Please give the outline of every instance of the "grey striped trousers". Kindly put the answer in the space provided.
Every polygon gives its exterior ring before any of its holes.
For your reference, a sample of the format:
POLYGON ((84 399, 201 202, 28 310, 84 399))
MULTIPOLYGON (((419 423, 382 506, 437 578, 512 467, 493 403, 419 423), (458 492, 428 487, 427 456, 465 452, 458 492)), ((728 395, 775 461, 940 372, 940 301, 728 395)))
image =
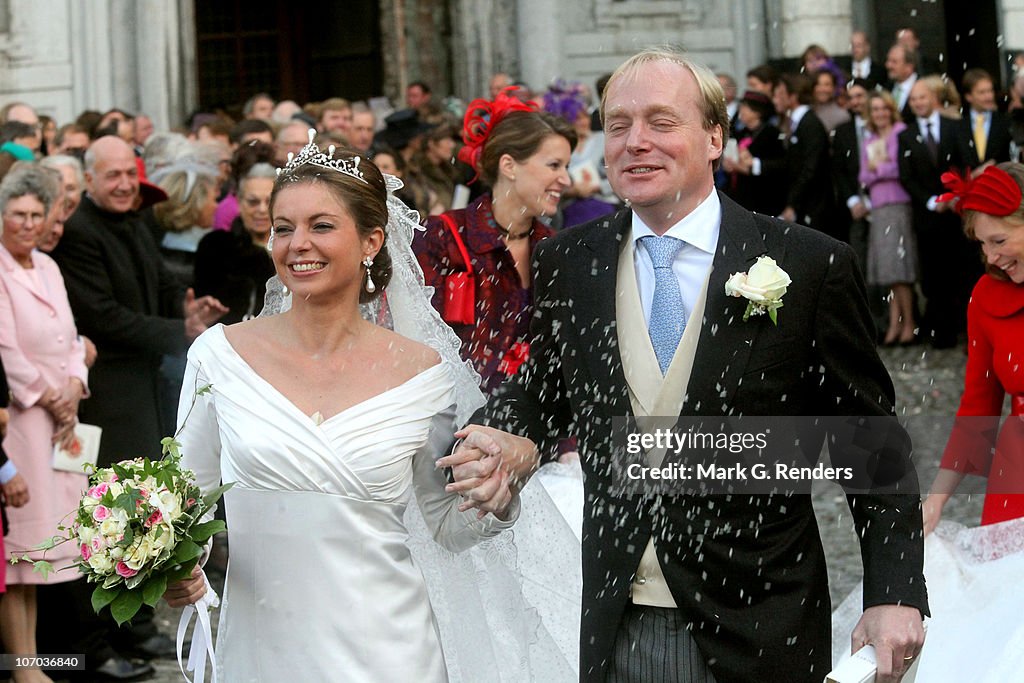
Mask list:
POLYGON ((607 676, 606 683, 714 683, 714 679, 698 647, 686 627, 687 623, 678 609, 647 606, 628 603, 619 627, 607 676))

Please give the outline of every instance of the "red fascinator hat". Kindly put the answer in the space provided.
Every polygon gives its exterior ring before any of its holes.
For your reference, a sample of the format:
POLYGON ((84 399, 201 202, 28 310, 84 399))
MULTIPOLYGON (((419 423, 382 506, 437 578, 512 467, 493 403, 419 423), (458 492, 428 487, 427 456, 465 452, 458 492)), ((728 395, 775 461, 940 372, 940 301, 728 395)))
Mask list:
POLYGON ((502 119, 510 113, 518 111, 530 112, 539 111, 535 105, 525 103, 511 94, 517 90, 517 86, 509 86, 501 91, 493 102, 482 98, 474 100, 468 105, 464 120, 462 135, 464 145, 459 151, 457 156, 460 160, 469 165, 479 174, 479 165, 483 148, 490 134, 502 119))
POLYGON ((947 172, 942 175, 941 179, 948 192, 937 198, 940 203, 956 199, 954 209, 961 214, 965 211, 972 210, 998 217, 1005 217, 1017 211, 1022 202, 1022 190, 1015 180, 1004 170, 994 166, 990 166, 974 178, 970 174, 960 175, 954 172, 947 172))

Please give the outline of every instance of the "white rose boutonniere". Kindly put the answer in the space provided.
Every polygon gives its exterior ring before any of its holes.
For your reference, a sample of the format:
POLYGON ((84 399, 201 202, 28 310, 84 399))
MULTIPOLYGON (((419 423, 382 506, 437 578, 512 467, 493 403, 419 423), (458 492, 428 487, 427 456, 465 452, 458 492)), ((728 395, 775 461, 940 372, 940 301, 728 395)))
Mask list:
POLYGON ((725 293, 730 296, 747 298, 749 302, 743 317, 744 322, 752 315, 759 315, 767 313, 772 322, 777 325, 777 310, 783 306, 782 299, 791 283, 789 275, 779 267, 773 258, 761 255, 747 273, 734 273, 725 284, 725 293))

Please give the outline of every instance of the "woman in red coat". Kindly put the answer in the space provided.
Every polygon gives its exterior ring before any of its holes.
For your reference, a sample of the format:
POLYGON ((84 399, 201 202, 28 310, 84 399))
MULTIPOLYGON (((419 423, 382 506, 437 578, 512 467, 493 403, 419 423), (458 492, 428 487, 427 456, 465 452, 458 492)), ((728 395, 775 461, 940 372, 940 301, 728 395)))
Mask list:
POLYGON ((528 352, 527 338, 532 309, 531 256, 536 243, 554 234, 539 218, 556 213, 562 192, 571 184, 567 168, 576 139, 575 131, 564 120, 541 112, 502 91, 494 101, 474 100, 467 109, 459 158, 472 166, 492 189, 464 208, 428 218, 425 231, 416 234, 413 245, 427 284, 434 287, 433 304, 462 341, 461 355, 481 374, 481 388, 488 395, 525 360, 528 352))
POLYGON ((974 179, 961 179, 947 173, 942 179, 952 191, 939 200, 956 200, 956 209, 963 214, 965 233, 981 243, 988 271, 975 286, 968 309, 968 357, 964 391, 953 431, 945 449, 940 471, 924 504, 924 525, 926 534, 935 528, 943 507, 966 474, 988 477, 981 524, 992 524, 1024 516, 1024 201, 1024 166, 1013 162, 988 167, 974 179), (999 427, 1005 396, 1010 395, 1010 417, 999 427))

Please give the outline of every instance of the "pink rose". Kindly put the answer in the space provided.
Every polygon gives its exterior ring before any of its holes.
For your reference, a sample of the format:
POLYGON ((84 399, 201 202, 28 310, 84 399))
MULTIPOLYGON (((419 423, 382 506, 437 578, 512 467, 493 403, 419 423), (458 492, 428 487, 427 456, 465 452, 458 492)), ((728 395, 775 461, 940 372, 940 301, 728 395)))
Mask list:
POLYGON ((92 554, 91 550, 87 544, 82 544, 80 550, 81 556, 83 561, 88 561, 92 554))
POLYGON ((99 505, 94 508, 93 513, 93 517, 96 522, 101 522, 107 519, 111 515, 110 510, 106 507, 102 505, 99 505))
POLYGON ((104 482, 95 486, 88 491, 88 495, 93 498, 98 499, 102 498, 108 491, 109 487, 108 483, 104 482))
POLYGON ((97 535, 93 539, 91 543, 91 547, 93 552, 99 552, 103 550, 106 546, 106 542, 102 536, 97 535))
POLYGON ((128 578, 132 577, 138 573, 138 571, 132 569, 123 561, 119 561, 116 566, 115 570, 118 575, 124 578, 128 578))
POLYGON ((196 503, 196 499, 194 498, 189 498, 186 502, 186 508, 190 508, 191 507, 196 503))
POLYGON ((145 528, 149 528, 156 524, 160 523, 162 520, 162 512, 159 510, 157 510, 148 518, 144 524, 145 528))

